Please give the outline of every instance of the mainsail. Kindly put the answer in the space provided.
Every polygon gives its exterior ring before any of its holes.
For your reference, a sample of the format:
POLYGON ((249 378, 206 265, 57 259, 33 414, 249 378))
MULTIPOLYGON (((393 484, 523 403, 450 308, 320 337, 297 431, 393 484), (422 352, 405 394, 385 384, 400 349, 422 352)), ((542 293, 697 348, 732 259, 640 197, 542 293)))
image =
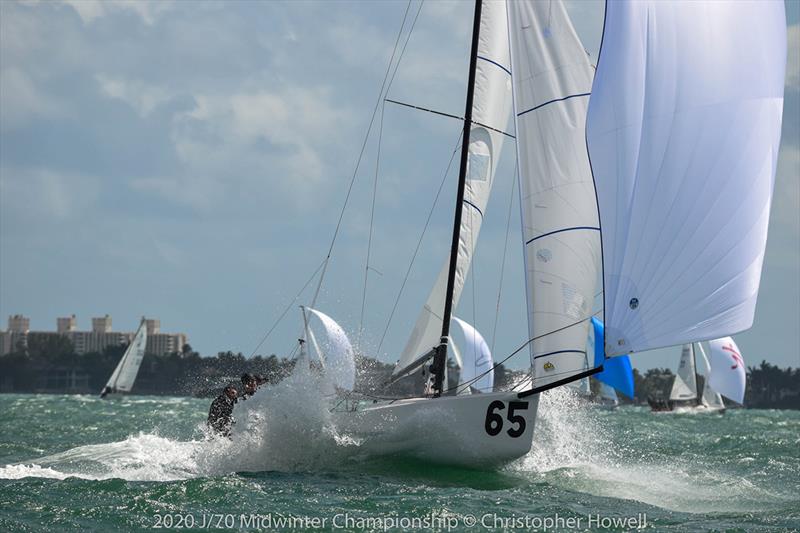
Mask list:
POLYGON ((695 0, 691 3, 645 0, 607 2, 603 40, 587 118, 587 141, 597 189, 602 235, 606 355, 630 353, 714 338, 747 329, 752 325, 764 254, 781 127, 786 56, 786 26, 783 2, 695 0))
POLYGON ((684 344, 682 351, 678 371, 673 384, 670 394, 670 400, 686 401, 698 399, 697 378, 694 348, 692 344, 684 344))
POLYGON ((129 392, 131 391, 136 378, 144 356, 147 342, 147 332, 146 323, 143 318, 134 337, 108 381, 103 391, 116 392, 129 392))
POLYGON ((520 181, 529 329, 533 378, 537 387, 566 378, 582 371, 587 360, 586 342, 600 265, 600 239, 595 193, 585 143, 585 121, 593 74, 592 66, 561 2, 508 2, 509 28, 520 181))
MULTIPOLYGON (((452 299, 453 307, 457 306, 470 266, 494 179, 495 170, 499 159, 504 137, 500 131, 506 131, 511 104, 510 72, 508 54, 508 36, 506 26, 506 8, 503 1, 484 2, 482 7, 473 101, 473 123, 469 136, 469 153, 464 198, 464 209, 461 222, 455 280, 452 299)), ((415 324, 414 328, 395 368, 396 375, 401 373, 440 343, 448 273, 449 258, 442 269, 415 324)))
POLYGON ((731 337, 723 338, 709 341, 711 361, 711 374, 709 380, 710 387, 740 404, 743 402, 746 384, 746 374, 744 361, 738 347, 731 337))

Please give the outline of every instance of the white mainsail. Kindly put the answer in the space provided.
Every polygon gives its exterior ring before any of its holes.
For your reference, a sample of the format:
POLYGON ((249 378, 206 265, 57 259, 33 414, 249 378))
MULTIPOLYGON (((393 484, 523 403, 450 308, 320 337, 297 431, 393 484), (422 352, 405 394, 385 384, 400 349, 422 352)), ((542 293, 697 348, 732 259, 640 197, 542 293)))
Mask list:
POLYGON ((786 26, 783 2, 762 0, 672 2, 653 0, 607 2, 603 40, 587 118, 587 141, 597 188, 603 244, 606 356, 610 356, 714 338, 747 329, 752 325, 765 247, 781 127, 786 56, 786 26))
POLYGON ((746 385, 746 374, 744 361, 738 347, 731 337, 723 337, 709 342, 711 361, 711 374, 709 380, 710 387, 740 404, 743 402, 746 385))
POLYGON ((696 369, 694 348, 692 344, 684 344, 682 351, 678 371, 673 384, 670 394, 670 400, 677 400, 681 401, 692 400, 696 400, 698 396, 697 388, 696 369))
POLYGON ((459 326, 465 339, 464 348, 459 355, 461 371, 459 379, 460 384, 469 383, 469 387, 463 387, 469 391, 484 392, 492 392, 494 384, 494 366, 491 352, 484 338, 473 326, 457 317, 453 317, 453 321, 459 326))
MULTIPOLYGON (((469 153, 464 198, 464 208, 460 229, 458 254, 453 295, 453 308, 456 308, 468 273, 494 179, 496 167, 500 157, 504 136, 500 131, 506 131, 511 104, 511 90, 505 3, 498 1, 483 3, 481 18, 473 104, 473 123, 469 137, 469 153)), ((449 258, 445 262, 412 331, 395 369, 395 374, 400 373, 440 343, 446 292, 449 258)))
POLYGON ((131 392, 145 353, 147 339, 147 332, 146 323, 143 318, 133 339, 126 350, 104 388, 104 391, 117 392, 131 392))
POLYGON ((593 71, 586 52, 579 39, 561 2, 508 1, 509 28, 520 181, 529 332, 533 341, 531 345, 532 370, 536 385, 542 385, 568 377, 583 370, 586 362, 586 341, 600 265, 600 240, 595 192, 587 155, 585 136, 585 121, 593 71))
POLYGON ((305 307, 304 309, 319 319, 324 328, 326 336, 325 341, 320 347, 309 326, 308 332, 314 346, 325 369, 325 373, 332 383, 342 389, 353 390, 355 383, 355 371, 354 352, 351 344, 345 332, 337 322, 327 315, 313 308, 305 307))
POLYGON ((696 353, 699 352, 704 372, 705 380, 703 389, 702 400, 703 404, 712 409, 724 409, 724 403, 720 394, 714 390, 712 388, 710 384, 711 366, 704 349, 700 343, 696 343, 696 353))

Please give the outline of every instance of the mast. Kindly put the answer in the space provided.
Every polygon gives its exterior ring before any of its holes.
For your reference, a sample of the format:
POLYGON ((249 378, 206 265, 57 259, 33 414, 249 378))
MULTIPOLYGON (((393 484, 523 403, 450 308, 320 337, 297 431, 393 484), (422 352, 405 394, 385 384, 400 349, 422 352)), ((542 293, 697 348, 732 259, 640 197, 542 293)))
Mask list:
POLYGON ((434 376, 434 397, 441 396, 446 365, 450 323, 452 314, 452 303, 458 254, 458 250, 463 204, 469 150, 470 128, 471 130, 476 66, 481 16, 482 0, 475 0, 475 7, 466 100, 464 117, 463 136, 459 175, 449 267, 441 336, 431 367, 431 371, 434 376))

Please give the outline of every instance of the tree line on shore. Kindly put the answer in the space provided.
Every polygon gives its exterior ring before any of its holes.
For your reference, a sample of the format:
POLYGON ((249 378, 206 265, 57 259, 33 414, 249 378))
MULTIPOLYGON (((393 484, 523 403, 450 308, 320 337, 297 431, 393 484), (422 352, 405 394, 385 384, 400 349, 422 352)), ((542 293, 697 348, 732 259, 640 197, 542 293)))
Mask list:
MULTIPOLYGON (((30 336, 26 346, 0 357, 0 392, 95 392, 101 390, 125 351, 126 346, 109 346, 105 350, 78 355, 67 337, 51 336, 30 336), (64 385, 69 375, 73 376, 71 387, 64 385)), ((263 375, 270 383, 278 382, 293 371, 294 360, 274 355, 247 357, 240 353, 222 352, 210 357, 203 357, 187 344, 181 352, 164 355, 145 354, 133 392, 140 394, 208 396, 216 394, 226 383, 238 381, 243 373, 263 375)), ((763 360, 758 367, 748 367, 748 387, 745 400, 748 407, 800 409, 800 369, 782 369, 763 360)), ((385 386, 391 376, 393 365, 363 356, 358 362, 357 390, 370 393, 380 391, 394 395, 412 395, 419 386, 412 378, 398 381, 387 390, 385 386)), ((674 377, 672 370, 655 368, 642 373, 634 368, 635 398, 631 400, 619 395, 622 403, 645 403, 648 397, 668 397, 674 377)), ((519 374, 500 365, 495 371, 495 384, 500 388, 519 378, 519 374)))

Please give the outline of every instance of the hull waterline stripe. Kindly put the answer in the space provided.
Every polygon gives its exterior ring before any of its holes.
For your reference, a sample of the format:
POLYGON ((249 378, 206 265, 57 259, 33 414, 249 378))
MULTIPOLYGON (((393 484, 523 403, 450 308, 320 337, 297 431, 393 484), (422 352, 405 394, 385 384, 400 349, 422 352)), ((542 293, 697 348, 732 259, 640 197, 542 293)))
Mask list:
POLYGON ((588 96, 591 94, 589 93, 582 93, 580 94, 576 94, 567 96, 562 98, 556 99, 551 100, 538 105, 525 111, 518 113, 517 118, 528 113, 534 111, 550 104, 563 101, 574 98, 588 96))
POLYGON ((565 228, 549 232, 535 237, 525 242, 526 246, 527 245, 539 239, 555 234, 568 231, 579 230, 587 230, 600 231, 599 227, 580 226, 576 227, 565 228))
POLYGON ((506 72, 510 77, 511 75, 511 71, 507 68, 500 64, 488 58, 482 56, 478 56, 478 59, 485 61, 494 65, 506 72))
POLYGON ((550 383, 550 384, 537 387, 518 393, 517 397, 521 399, 533 395, 582 379, 601 372, 604 370, 602 364, 601 366, 579 373, 567 378, 550 383))

